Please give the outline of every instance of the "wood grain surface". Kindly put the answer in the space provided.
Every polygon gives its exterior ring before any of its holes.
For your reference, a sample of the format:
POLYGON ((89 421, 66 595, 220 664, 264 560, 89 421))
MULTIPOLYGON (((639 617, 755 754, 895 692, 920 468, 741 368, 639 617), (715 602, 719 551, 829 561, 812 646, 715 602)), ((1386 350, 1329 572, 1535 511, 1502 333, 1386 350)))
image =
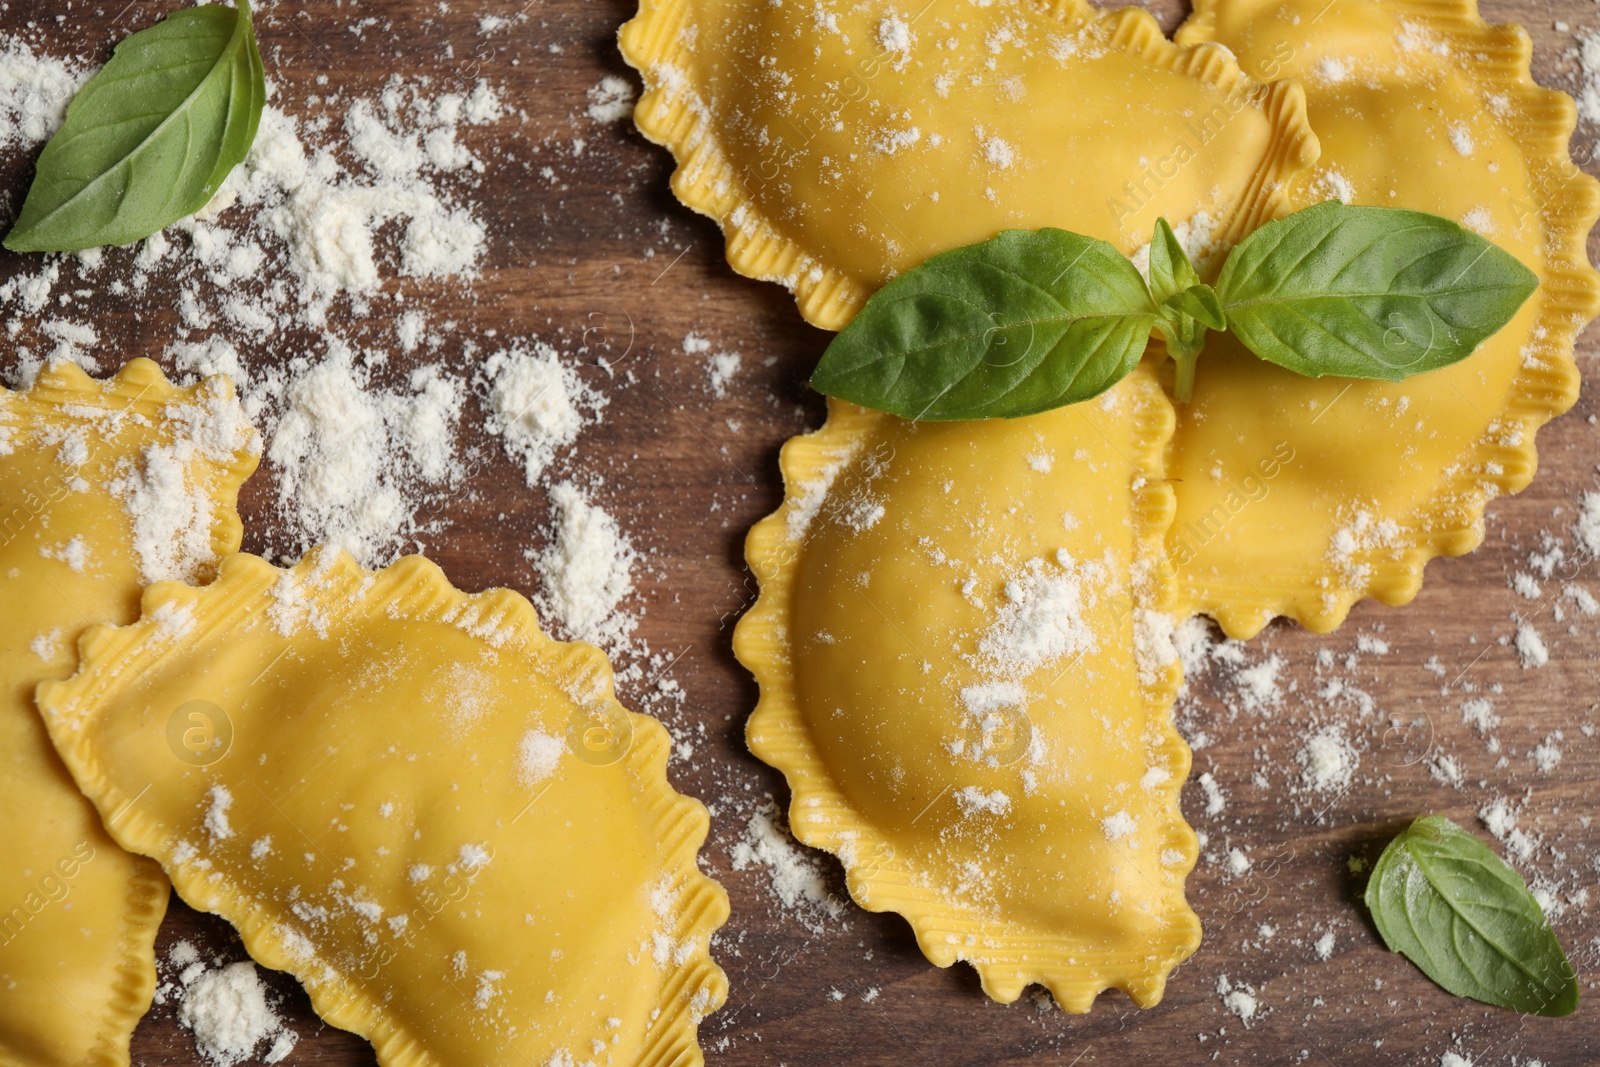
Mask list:
MULTIPOLYGON (((828 337, 801 322, 786 291, 732 275, 713 224, 676 204, 667 187, 671 160, 626 123, 598 124, 585 116, 586 91, 608 73, 636 82, 614 42, 631 0, 282 1, 261 4, 256 26, 278 104, 293 112, 314 95, 374 95, 391 75, 433 77, 441 90, 486 77, 521 115, 464 135, 489 166, 462 188, 490 227, 487 267, 477 283, 424 286, 435 320, 458 316, 512 335, 540 334, 585 363, 583 374, 612 398, 604 419, 563 462, 575 477, 604 479, 596 494, 648 555, 639 572, 640 633, 689 697, 665 719, 694 749, 670 769, 676 786, 711 805, 714 825, 703 863, 730 891, 734 915, 714 947, 733 984, 730 1002, 701 1028, 709 1062, 730 1067, 868 1065, 1438 1064, 1451 1051, 1479 1065, 1600 1063, 1594 998, 1600 962, 1598 689, 1600 620, 1576 613, 1552 580, 1531 600, 1507 585, 1548 533, 1567 542, 1579 494, 1598 485, 1596 333, 1579 346, 1587 389, 1576 410, 1540 433, 1541 471, 1529 490, 1492 506, 1485 546, 1469 557, 1430 564, 1423 593, 1404 610, 1361 604, 1341 631, 1322 639, 1278 623, 1245 650, 1251 664, 1278 655, 1287 699, 1267 712, 1246 708, 1225 664, 1194 680, 1180 722, 1197 744, 1194 775, 1210 774, 1226 806, 1208 815, 1206 792, 1191 779, 1184 811, 1208 841, 1188 894, 1206 927, 1203 947, 1173 975, 1165 1001, 1145 1012, 1111 992, 1087 1016, 1068 1016, 1031 997, 1005 1007, 986 1000, 969 968, 935 969, 919 954, 903 920, 854 908, 809 918, 781 905, 761 867, 732 870, 730 852, 763 795, 788 801, 780 778, 748 755, 741 733, 757 692, 729 651, 730 628, 754 592, 741 560, 744 531, 781 500, 776 455, 785 438, 820 424, 823 405, 803 384, 828 337), (1541 847, 1521 869, 1556 886, 1558 931, 1582 975, 1584 1004, 1567 1020, 1526 1018, 1446 995, 1380 944, 1358 901, 1362 881, 1350 869, 1417 814, 1440 811, 1484 833, 1477 812, 1496 797, 1508 798, 1541 847), (1296 757, 1310 731, 1342 720, 1362 763, 1350 789, 1333 797, 1300 790, 1296 757), (703 361, 680 351, 690 330, 744 356, 724 398, 710 393, 703 361), (1521 612, 1550 642, 1550 663, 1527 671, 1506 643, 1521 612), (1459 709, 1474 694, 1493 699, 1502 751, 1492 754, 1459 709), (1361 718, 1326 689, 1331 678, 1371 695, 1374 713, 1361 718), (1218 988, 1250 988, 1260 1010, 1248 1023, 1228 1010, 1218 988), (1529 752, 1559 731, 1560 765, 1543 774, 1529 752), (1254 861, 1249 874, 1231 876, 1222 858, 1238 847, 1254 861), (1458 787, 1429 772, 1444 755, 1464 770, 1458 787), (522 18, 493 36, 479 32, 483 14, 522 18), (619 364, 615 378, 593 364, 599 354, 619 364), (1329 959, 1313 946, 1333 933, 1329 959)), ((483 448, 459 491, 423 516, 442 524, 422 545, 462 588, 536 588, 525 550, 545 545, 549 520, 544 491, 526 489, 518 467, 483 448)), ((0 5, 0 32, 25 35, 48 53, 102 61, 113 43, 173 7, 172 3, 16 0, 0 5)), ((1587 0, 1484 0, 1490 19, 1522 21, 1535 40, 1535 73, 1544 84, 1571 89, 1574 34, 1600 27, 1600 6, 1587 0)), ((106 354, 159 356, 178 330, 178 278, 157 272, 139 301, 90 296, 106 354)), ((321 1024, 292 979, 270 976, 300 1042, 289 1065, 372 1064, 365 1042, 321 1024)), ((133 1062, 151 1067, 200 1062, 170 1006, 154 1010, 134 1036, 133 1062)), ((227 924, 174 902, 158 948, 188 937, 214 956, 244 958, 227 924)), ((243 493, 247 551, 281 551, 285 542, 265 521, 276 487, 265 469, 243 493)), ((14 213, 32 173, 32 153, 0 154, 0 194, 14 213)), ((369 345, 395 347, 382 317, 337 320, 340 331, 369 345)), ((276 341, 279 359, 321 352, 315 332, 288 332, 276 341)), ((394 350, 387 374, 399 382, 416 361, 394 350)), ((41 261, 3 254, 0 279, 41 261)), ((835 894, 845 896, 838 865, 818 855, 835 894)), ((1600 594, 1593 564, 1572 581, 1600 594)), ((1158 11, 1169 30, 1183 12, 1171 5, 1158 11)), ((1580 159, 1600 131, 1579 130, 1580 159)), ((442 358, 465 364, 471 354, 447 347, 442 358)))

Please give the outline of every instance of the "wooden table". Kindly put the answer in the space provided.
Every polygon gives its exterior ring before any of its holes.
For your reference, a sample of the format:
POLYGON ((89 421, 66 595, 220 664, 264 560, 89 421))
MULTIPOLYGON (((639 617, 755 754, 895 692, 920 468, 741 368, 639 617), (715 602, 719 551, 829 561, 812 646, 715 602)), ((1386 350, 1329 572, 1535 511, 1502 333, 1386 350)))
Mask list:
MULTIPOLYGON (((776 452, 786 437, 821 423, 822 403, 803 384, 828 337, 800 321, 787 292, 732 275, 713 224, 677 205, 667 188, 670 160, 624 122, 601 126, 585 117, 585 91, 610 72, 636 82, 616 51, 615 28, 631 14, 631 0, 451 1, 264 2, 256 20, 269 74, 290 111, 313 92, 374 93, 390 75, 434 75, 448 89, 470 63, 525 115, 469 134, 474 150, 513 152, 517 161, 495 160, 471 196, 492 228, 486 272, 474 286, 408 284, 437 314, 626 359, 616 380, 589 364, 583 373, 612 397, 603 424, 587 431, 568 470, 604 475, 599 497, 649 555, 639 570, 641 634, 688 696, 664 718, 694 749, 671 768, 676 786, 713 806, 713 832, 703 862, 731 893, 734 916, 715 945, 734 992, 701 1031, 710 1061, 728 1065, 871 1065, 1292 1063, 1434 1065, 1450 1050, 1484 1064, 1600 1064, 1592 1003, 1567 1020, 1528 1019, 1446 995, 1379 943, 1358 902, 1361 883, 1349 868, 1416 814, 1438 810, 1483 832, 1475 813, 1494 796, 1511 797, 1543 845, 1523 872, 1560 880, 1562 900, 1596 883, 1600 825, 1588 824, 1600 779, 1596 668, 1600 620, 1567 613, 1575 634, 1551 621, 1552 582, 1542 602, 1521 598, 1507 586, 1546 531, 1567 538, 1579 493, 1597 485, 1595 333, 1579 349, 1589 388, 1576 410, 1541 433, 1542 470, 1529 491, 1492 507, 1485 547, 1468 558, 1432 564, 1423 593, 1403 611, 1362 604, 1340 632, 1323 639, 1277 624, 1246 650, 1251 662, 1279 654, 1288 698, 1268 716, 1244 708, 1224 667, 1196 680, 1180 721, 1210 739, 1195 755, 1227 797, 1218 815, 1191 779, 1184 810, 1210 841, 1188 891, 1207 933, 1199 953, 1174 974, 1164 1003, 1147 1012, 1110 993, 1087 1016, 1071 1017, 1028 998, 1006 1008, 985 999, 971 970, 927 965, 900 918, 848 908, 810 929, 779 903, 763 869, 731 870, 729 853, 764 794, 788 800, 779 777, 748 755, 741 734, 756 688, 729 653, 730 626, 752 597, 741 554, 745 529, 780 502, 776 452), (1362 761, 1352 789, 1326 803, 1285 791, 1308 730, 1342 716, 1362 761), (1378 711, 1362 719, 1319 699, 1316 650, 1355 654, 1360 635, 1378 636, 1391 650, 1331 671, 1374 697, 1378 711), (691 329, 744 357, 724 399, 710 396, 703 362, 680 351, 691 329), (1458 711, 1466 683, 1495 694, 1504 767, 1458 711), (1552 645, 1549 665, 1526 671, 1506 645, 1515 611, 1530 615, 1552 645), (1223 1006, 1221 977, 1253 988, 1261 1012, 1247 1025, 1223 1006), (1539 774, 1527 753, 1556 730, 1562 759, 1553 773, 1539 774), (1461 788, 1440 784, 1427 767, 1442 752, 1466 769, 1461 788), (1232 879, 1217 858, 1237 846, 1255 859, 1251 874, 1232 879), (488 38, 479 33, 480 14, 519 15, 524 19, 488 38), (1332 958, 1320 960, 1313 943, 1333 931, 1332 958), (531 172, 552 165, 555 183, 531 172), (1437 655, 1444 678, 1423 665, 1437 655)), ((547 501, 491 446, 454 498, 425 516, 446 523, 426 549, 463 588, 536 587, 523 550, 546 543, 547 501)), ((25 32, 48 53, 102 59, 114 42, 175 5, 16 0, 0 9, 0 32, 25 32)), ((1564 54, 1579 29, 1600 28, 1600 8, 1583 0, 1491 0, 1490 18, 1523 21, 1536 41, 1535 72, 1545 84, 1572 87, 1564 54)), ((173 336, 177 279, 157 274, 140 301, 96 297, 95 314, 109 352, 157 356, 173 336)), ((320 1024, 292 979, 270 976, 301 1041, 289 1064, 368 1064, 374 1058, 364 1041, 320 1024)), ((1600 969, 1600 897, 1568 906, 1556 924, 1592 997, 1600 969)), ((134 1037, 135 1064, 196 1064, 199 1059, 170 1007, 153 1011, 134 1037)), ((158 948, 185 937, 230 960, 244 955, 230 927, 174 902, 158 948)), ((244 492, 247 551, 282 547, 263 525, 276 489, 267 469, 244 492)), ((0 184, 14 209, 32 171, 27 152, 0 157, 0 184)), ((346 335, 390 344, 385 322, 339 322, 346 335)), ((280 339, 281 358, 321 349, 310 333, 280 339)), ((818 856, 836 895, 845 895, 837 864, 818 856)), ((0 277, 38 263, 0 256, 0 277)), ((1600 593, 1593 566, 1577 583, 1600 593)), ((395 380, 414 362, 394 352, 395 380)))

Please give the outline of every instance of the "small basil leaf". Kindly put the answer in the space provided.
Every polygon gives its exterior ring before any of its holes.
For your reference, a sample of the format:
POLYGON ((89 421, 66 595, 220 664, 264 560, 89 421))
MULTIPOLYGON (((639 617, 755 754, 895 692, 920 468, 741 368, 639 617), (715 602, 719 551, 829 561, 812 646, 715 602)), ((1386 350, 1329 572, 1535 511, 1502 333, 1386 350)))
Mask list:
POLYGON ((1163 310, 1170 308, 1205 325, 1209 329, 1221 331, 1227 327, 1221 301, 1213 288, 1200 282, 1183 290, 1172 294, 1162 301, 1163 310))
POLYGON ((1164 303, 1174 294, 1200 283, 1200 279, 1187 254, 1165 218, 1160 216, 1157 220, 1148 260, 1150 287, 1153 297, 1158 304, 1164 303))
POLYGON ((1506 324, 1539 283, 1536 275, 1511 255, 1449 219, 1405 209, 1351 206, 1332 201, 1291 214, 1259 228, 1233 249, 1216 284, 1230 330, 1258 357, 1310 377, 1334 375, 1395 381, 1457 362, 1506 324))
POLYGON ((1549 1016, 1569 1015, 1578 1004, 1577 978, 1549 923, 1521 877, 1473 835, 1442 816, 1421 817, 1387 846, 1373 871, 1364 898, 1386 945, 1410 959, 1432 980, 1450 993, 1523 1012, 1549 1016))
POLYGON ((245 158, 255 137, 265 99, 264 72, 245 0, 236 9, 216 4, 183 10, 123 40, 105 66, 84 86, 68 108, 63 126, 46 145, 20 216, 3 243, 13 251, 67 251, 102 245, 123 245, 141 239, 205 206, 232 168, 245 158))
POLYGON ((944 420, 1024 416, 1092 398, 1127 376, 1141 358, 1156 320, 1156 310, 1139 271, 1110 244, 1061 230, 1005 231, 993 239, 939 254, 884 286, 829 345, 811 381, 823 393, 911 419, 944 420))

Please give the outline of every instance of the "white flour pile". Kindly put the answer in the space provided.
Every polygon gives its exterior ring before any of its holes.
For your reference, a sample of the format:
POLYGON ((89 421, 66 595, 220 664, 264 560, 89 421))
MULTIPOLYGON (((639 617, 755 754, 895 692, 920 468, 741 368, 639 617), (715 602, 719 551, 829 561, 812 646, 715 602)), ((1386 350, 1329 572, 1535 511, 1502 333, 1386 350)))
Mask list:
POLYGON ((1303 771, 1305 783, 1317 792, 1336 792, 1348 788, 1359 763, 1359 757, 1347 739, 1342 726, 1332 724, 1312 736, 1298 754, 1298 759, 1303 771))
POLYGON ((1579 500, 1579 515, 1573 527, 1573 534, 1578 547, 1585 556, 1590 559, 1600 558, 1600 492, 1590 492, 1583 493, 1579 500))
POLYGON ((268 1065, 283 1061, 293 1050, 299 1037, 277 1014, 255 965, 247 960, 223 965, 219 959, 210 968, 192 942, 178 941, 161 962, 162 980, 155 993, 155 1005, 176 1004, 178 1023, 193 1033, 197 1050, 208 1067, 228 1067, 259 1058, 268 1065))
MULTIPOLYGON (((470 208, 456 205, 435 177, 465 170, 481 171, 485 165, 456 139, 463 126, 488 124, 501 118, 502 107, 494 91, 481 79, 469 93, 427 94, 395 76, 375 101, 357 99, 344 111, 345 148, 360 165, 356 173, 347 173, 332 148, 311 149, 301 140, 300 123, 273 107, 264 110, 258 137, 245 164, 234 171, 201 217, 214 219, 236 200, 254 209, 243 227, 232 231, 219 222, 193 222, 191 237, 200 261, 232 278, 246 277, 262 264, 262 244, 280 246, 308 322, 321 324, 331 303, 342 295, 358 298, 381 288, 382 272, 374 235, 383 224, 398 220, 406 224, 398 245, 399 273, 414 278, 471 277, 485 251, 486 229, 470 208)), ((228 302, 222 313, 244 328, 270 334, 279 317, 253 303, 228 302)))
POLYGON ((587 500, 581 490, 571 482, 562 482, 550 490, 556 536, 544 553, 530 554, 543 581, 533 600, 544 611, 557 617, 571 636, 612 650, 623 646, 637 625, 639 617, 619 611, 620 604, 633 592, 632 570, 638 555, 612 516, 587 500))
POLYGON ((1227 975, 1223 974, 1218 979, 1216 990, 1226 1009, 1248 1027, 1261 1010, 1254 987, 1241 983, 1231 983, 1227 975))
POLYGON ((536 485, 558 451, 571 445, 589 422, 598 420, 608 398, 585 385, 572 364, 548 344, 535 340, 493 354, 482 367, 478 381, 487 394, 489 413, 487 429, 500 437, 508 453, 523 464, 528 485, 536 485))
POLYGON ((211 487, 195 478, 200 464, 231 465, 238 450, 259 448, 259 441, 235 398, 205 388, 194 402, 170 404, 164 413, 174 432, 171 443, 147 447, 137 461, 124 461, 108 488, 121 502, 132 523, 135 553, 145 582, 168 580, 194 581, 216 562, 212 541, 215 503, 211 487))
POLYGON ((980 638, 978 648, 984 667, 998 677, 1016 681, 1027 677, 1044 665, 1094 651, 1098 647, 1094 631, 1084 618, 1086 611, 1095 605, 1110 570, 1100 562, 1078 563, 1062 550, 1054 560, 1032 559, 1004 584, 1004 603, 995 611, 993 622, 980 638))
POLYGON ((607 123, 620 121, 630 115, 633 108, 634 91, 630 82, 610 74, 588 90, 587 115, 596 122, 607 123))
POLYGON ((1583 33, 1575 38, 1576 48, 1567 54, 1576 65, 1579 81, 1575 94, 1580 120, 1592 127, 1600 127, 1600 33, 1583 33))
POLYGON ((45 141, 61 123, 67 104, 91 72, 84 66, 35 54, 24 42, 13 40, 0 45, 0 148, 27 148, 45 141))
POLYGON ((561 757, 566 752, 566 742, 561 738, 533 730, 527 730, 519 746, 518 772, 519 780, 524 786, 529 787, 539 784, 555 772, 561 757))
POLYGON ((265 455, 277 468, 281 493, 299 503, 290 516, 300 543, 334 543, 365 563, 381 561, 383 550, 419 530, 415 515, 406 498, 409 486, 451 484, 464 474, 456 456, 455 434, 465 396, 465 387, 434 366, 414 370, 407 392, 388 392, 373 385, 369 368, 357 364, 350 350, 337 342, 321 362, 296 361, 282 390, 280 415, 265 455))
POLYGON ((825 928, 825 921, 839 919, 845 910, 845 903, 831 893, 818 865, 794 840, 784 824, 776 802, 768 795, 751 813, 743 835, 732 847, 729 854, 732 868, 737 871, 757 868, 765 870, 770 880, 770 888, 784 907, 805 927, 815 933, 825 928))
POLYGON ((217 1067, 229 1067, 254 1057, 257 1048, 265 1042, 272 1042, 263 1059, 268 1065, 285 1059, 298 1040, 296 1035, 285 1028, 269 1005, 254 964, 246 961, 234 963, 199 975, 188 984, 178 1018, 180 1023, 194 1033, 197 1048, 206 1060, 217 1067))
POLYGON ((1549 660, 1548 648, 1538 630, 1528 622, 1519 622, 1514 637, 1514 643, 1520 660, 1524 668, 1543 667, 1549 660))
POLYGON ((728 385, 739 371, 743 359, 737 352, 727 351, 712 352, 711 340, 692 332, 683 339, 682 350, 686 356, 703 356, 707 373, 707 389, 715 398, 726 398, 728 385))

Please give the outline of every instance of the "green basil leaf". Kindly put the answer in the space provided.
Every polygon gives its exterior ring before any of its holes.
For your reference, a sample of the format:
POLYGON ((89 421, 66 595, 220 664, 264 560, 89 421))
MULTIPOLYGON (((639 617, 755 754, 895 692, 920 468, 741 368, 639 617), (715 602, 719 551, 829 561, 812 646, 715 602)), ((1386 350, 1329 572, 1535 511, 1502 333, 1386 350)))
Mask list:
POLYGON ((1219 298, 1213 288, 1200 282, 1188 288, 1170 295, 1162 302, 1163 311, 1169 308, 1214 330, 1224 330, 1226 326, 1224 311, 1219 298))
POLYGON ((1005 231, 991 240, 938 254, 884 286, 828 347, 812 379, 812 385, 825 394, 912 419, 949 420, 1025 416, 1095 397, 1129 374, 1144 353, 1157 312, 1138 270, 1110 244, 1058 229, 1005 231))
POLYGON ((1174 294, 1190 288, 1201 282, 1187 254, 1165 218, 1159 216, 1151 244, 1148 263, 1150 287, 1153 297, 1158 304, 1163 304, 1174 294))
POLYGON ((183 10, 121 42, 106 65, 84 86, 68 108, 63 126, 45 147, 21 214, 3 244, 14 251, 63 251, 138 241, 205 206, 232 168, 244 159, 255 137, 265 99, 264 74, 246 0, 237 9, 215 4, 183 10))
POLYGON ((1449 219, 1405 209, 1350 206, 1332 200, 1264 225, 1239 243, 1229 256, 1216 285, 1230 330, 1258 357, 1306 376, 1334 375, 1395 381, 1459 361, 1507 323, 1539 283, 1536 275, 1513 256, 1449 219))
POLYGON ((1442 816, 1421 817, 1387 846, 1373 871, 1364 898, 1386 945, 1413 961, 1430 979, 1451 993, 1522 1012, 1550 1016, 1570 1015, 1578 1003, 1577 978, 1549 923, 1521 877, 1473 835, 1442 816))

